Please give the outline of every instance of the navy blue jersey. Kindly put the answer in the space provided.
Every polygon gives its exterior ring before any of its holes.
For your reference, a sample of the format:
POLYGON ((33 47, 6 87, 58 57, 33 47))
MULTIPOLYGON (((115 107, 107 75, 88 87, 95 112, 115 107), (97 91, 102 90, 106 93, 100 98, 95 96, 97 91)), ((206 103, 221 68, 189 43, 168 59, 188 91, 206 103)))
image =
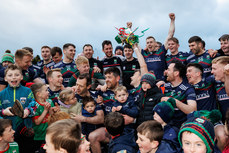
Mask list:
POLYGON ((229 107, 229 97, 226 92, 225 87, 223 82, 221 82, 217 81, 216 86, 215 86, 217 94, 217 98, 219 105, 219 110, 221 111, 223 120, 225 119, 226 112, 229 107))
POLYGON ((203 77, 205 77, 205 78, 211 75, 211 63, 213 59, 214 58, 211 58, 208 52, 209 51, 205 51, 202 55, 197 55, 193 54, 188 57, 187 59, 187 63, 198 63, 202 65, 203 66, 204 74, 203 72, 203 77))
POLYGON ((187 57, 191 54, 184 52, 178 52, 178 54, 174 55, 166 55, 166 63, 168 67, 169 65, 170 64, 172 60, 177 60, 181 62, 185 65, 187 64, 187 57))
POLYGON ((164 80, 164 76, 163 74, 166 69, 167 65, 166 67, 166 60, 165 58, 167 51, 164 46, 163 44, 161 47, 161 48, 156 51, 151 52, 142 50, 142 52, 141 52, 144 58, 147 65, 148 71, 149 71, 155 74, 156 78, 157 79, 164 80))
POLYGON ((57 103, 58 105, 58 98, 61 91, 61 90, 56 91, 52 91, 48 86, 49 98, 50 99, 52 100, 54 104, 57 103))
POLYGON ((209 76, 208 78, 204 79, 203 79, 198 83, 194 85, 193 85, 195 89, 196 94, 197 110, 197 111, 202 110, 208 110, 210 111, 217 108, 216 103, 216 91, 214 86, 215 82, 215 80, 213 76, 209 76))
POLYGON ((77 70, 76 65, 73 60, 71 63, 64 63, 63 60, 62 61, 54 65, 53 68, 59 68, 61 69, 61 73, 63 78, 63 83, 64 87, 67 87, 69 81, 71 77, 74 73, 76 73, 77 70))
POLYGON ((103 98, 103 107, 105 114, 107 114, 111 112, 112 111, 113 103, 115 102, 115 98, 114 98, 115 96, 113 91, 109 90, 105 91, 107 92, 98 91, 98 95, 102 96, 103 98))
POLYGON ((101 60, 101 61, 103 68, 103 72, 104 74, 105 70, 111 67, 117 67, 120 71, 120 83, 122 83, 122 79, 123 65, 122 61, 119 57, 115 56, 114 56, 110 58, 106 57, 101 60))
MULTIPOLYGON (((172 97, 186 104, 187 104, 187 100, 196 100, 196 96, 194 88, 189 84, 184 81, 181 84, 175 87, 171 87, 173 86, 169 83, 166 83, 165 86, 165 93, 164 91, 165 96, 172 97)), ((177 108, 175 108, 174 116, 172 120, 174 125, 178 127, 187 119, 187 115, 177 108)))
MULTIPOLYGON (((30 82, 34 82, 32 81, 37 78, 36 71, 35 73, 34 68, 30 67, 29 66, 28 70, 22 70, 23 80, 21 81, 21 85, 25 86, 26 84, 26 83, 30 82)), ((5 82, 4 78, 5 72, 5 68, 4 68, 0 70, 0 84, 2 85, 6 85, 9 83, 5 82)))
POLYGON ((90 58, 89 61, 90 68, 92 68, 96 67, 100 68, 101 72, 102 73, 103 73, 103 69, 102 62, 94 58, 90 58))
POLYGON ((124 60, 123 63, 123 85, 126 86, 127 90, 129 90, 134 88, 131 84, 130 86, 131 81, 131 77, 132 77, 136 69, 140 69, 140 66, 138 60, 135 58, 131 61, 124 60))
POLYGON ((39 76, 42 80, 44 83, 48 83, 46 79, 46 75, 43 70, 44 66, 46 66, 48 68, 52 69, 55 64, 53 61, 48 62, 50 63, 44 64, 44 61, 42 60, 38 62, 37 65, 39 68, 40 66, 40 72, 39 76))
MULTIPOLYGON (((90 96, 94 99, 95 103, 98 96, 98 92, 94 91, 88 91, 90 92, 90 96)), ((82 99, 83 101, 83 97, 77 94, 75 94, 76 97, 78 102, 81 104, 83 104, 82 99)))

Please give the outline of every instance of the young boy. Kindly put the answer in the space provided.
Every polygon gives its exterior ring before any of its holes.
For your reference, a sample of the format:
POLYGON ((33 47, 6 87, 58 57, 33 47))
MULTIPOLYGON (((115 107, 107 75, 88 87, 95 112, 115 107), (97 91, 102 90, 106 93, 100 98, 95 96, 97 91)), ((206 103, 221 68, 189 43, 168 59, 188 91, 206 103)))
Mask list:
POLYGON ((136 151, 135 152, 136 145, 134 135, 134 131, 126 133, 124 130, 125 125, 124 124, 124 118, 120 113, 116 112, 112 112, 105 116, 105 119, 104 123, 107 131, 112 137, 109 144, 109 153, 116 153, 120 152, 127 153, 135 153, 136 151))
POLYGON ((171 142, 172 145, 174 145, 175 149, 176 147, 179 153, 180 147, 178 140, 178 135, 179 129, 171 124, 170 122, 174 114, 174 107, 176 106, 176 102, 175 101, 173 98, 169 98, 168 101, 164 101, 159 103, 155 106, 153 110, 154 114, 154 120, 155 120, 161 124, 163 128, 164 132, 163 139, 169 141, 167 142, 171 142))
POLYGON ((163 136, 164 132, 162 127, 160 123, 154 120, 148 120, 150 121, 146 121, 139 125, 137 129, 137 134, 138 138, 137 141, 136 141, 139 147, 139 149, 138 153, 177 153, 177 150, 171 146, 168 142, 163 140, 163 136))
POLYGON ((152 111, 155 105, 160 102, 163 95, 159 89, 156 85, 156 79, 154 75, 150 73, 147 73, 143 75, 141 79, 141 85, 142 85, 140 93, 138 98, 137 101, 138 106, 141 111, 140 110, 139 115, 137 119, 137 125, 139 125, 143 122, 149 120, 153 120, 153 115, 152 111))
MULTIPOLYGON (((96 111, 99 110, 101 110, 101 106, 100 105, 96 105, 96 104, 93 98, 91 97, 85 97, 84 96, 83 101, 82 116, 87 117, 93 117, 97 115, 96 111)), ((93 131, 99 127, 102 127, 98 124, 91 124, 86 122, 82 122, 82 133, 87 136, 86 137, 88 140, 88 135, 93 131)))
POLYGON ((207 120, 206 120, 202 118, 198 118, 192 117, 194 118, 190 118, 183 124, 182 125, 179 132, 178 139, 183 149, 184 153, 194 152, 203 153, 212 153, 214 149, 214 136, 215 138, 214 128, 213 124, 207 120))
POLYGON ((2 115, 5 119, 9 119, 12 120, 12 126, 15 131, 15 141, 18 142, 19 146, 20 152, 32 151, 32 145, 29 145, 33 142, 32 133, 30 135, 26 135, 26 133, 30 132, 32 127, 32 121, 30 117, 34 116, 33 115, 32 102, 34 99, 32 91, 28 88, 21 85, 20 83, 23 78, 22 72, 20 68, 18 66, 14 65, 9 65, 5 71, 5 81, 8 82, 8 87, 1 91, 0 94, 0 103, 1 117, 2 115), (23 115, 24 113, 23 118, 16 116, 11 112, 10 108, 13 107, 14 103, 17 99, 18 100, 22 106, 24 110, 23 115), (27 145, 23 144, 27 143, 27 145))
POLYGON ((60 152, 69 153, 77 153, 79 146, 81 142, 81 128, 79 123, 72 119, 63 119, 65 120, 60 120, 53 123, 47 128, 46 135, 46 143, 44 147, 45 148, 47 153, 56 153, 60 152))
POLYGON ((0 153, 19 153, 19 150, 18 145, 15 141, 14 143, 14 135, 15 131, 12 128, 12 121, 8 119, 0 119, 0 153))
POLYGON ((119 112, 123 114, 125 114, 131 117, 136 118, 138 115, 139 110, 138 109, 134 101, 134 99, 132 99, 129 95, 126 87, 124 86, 119 86, 115 89, 114 94, 115 92, 115 97, 116 101, 112 104, 114 105, 112 108, 112 112, 116 112, 115 111, 119 112))

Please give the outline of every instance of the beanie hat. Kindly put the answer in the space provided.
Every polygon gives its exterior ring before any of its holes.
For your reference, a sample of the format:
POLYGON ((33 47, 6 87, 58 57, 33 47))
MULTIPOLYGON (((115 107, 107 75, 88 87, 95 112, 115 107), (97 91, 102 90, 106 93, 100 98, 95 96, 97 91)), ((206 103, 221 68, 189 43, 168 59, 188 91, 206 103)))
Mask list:
POLYGON ((146 82, 150 84, 152 88, 154 85, 155 87, 156 82, 156 78, 154 74, 150 73, 147 73, 143 75, 141 79, 141 85, 142 83, 142 82, 146 82))
POLYGON ((189 114, 188 114, 187 118, 196 117, 194 118, 200 117, 210 121, 213 125, 221 120, 222 116, 221 112, 217 109, 215 109, 211 111, 207 110, 205 110, 195 111, 189 114))
POLYGON ((121 46, 117 46, 115 49, 115 51, 119 49, 123 51, 125 49, 121 46))
POLYGON ((176 103, 174 99, 173 98, 169 98, 168 101, 164 101, 159 103, 154 107, 153 111, 157 113, 165 123, 169 123, 171 120, 174 114, 174 108, 176 105, 176 103))
POLYGON ((203 141, 206 146, 207 150, 207 153, 211 153, 213 151, 214 145, 214 136, 215 138, 214 128, 213 124, 209 121, 202 118, 196 118, 194 117, 189 119, 184 123, 183 123, 181 127, 178 135, 178 139, 181 146, 182 146, 181 136, 184 131, 188 131, 197 135, 203 141))
POLYGON ((2 62, 8 61, 12 63, 14 63, 14 55, 10 53, 5 53, 2 58, 2 62))

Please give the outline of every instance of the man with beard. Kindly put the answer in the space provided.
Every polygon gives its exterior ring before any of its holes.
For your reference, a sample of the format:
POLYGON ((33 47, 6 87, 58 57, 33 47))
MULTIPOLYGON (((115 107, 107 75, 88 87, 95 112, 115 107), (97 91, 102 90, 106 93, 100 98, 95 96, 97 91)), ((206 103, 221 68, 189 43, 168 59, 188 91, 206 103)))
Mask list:
POLYGON ((176 102, 176 106, 174 116, 172 120, 172 124, 179 128, 183 122, 187 119, 187 114, 197 110, 196 97, 195 91, 194 88, 183 79, 185 76, 185 66, 179 61, 173 60, 170 64, 168 68, 165 72, 167 79, 168 83, 165 84, 165 93, 164 93, 166 97, 161 98, 161 101, 167 101, 170 97, 174 98, 176 102))
POLYGON ((193 54, 188 57, 187 59, 187 63, 198 63, 202 65, 204 71, 203 76, 203 77, 207 77, 211 75, 211 63, 213 59, 209 54, 207 50, 206 52, 203 47, 202 40, 199 36, 195 36, 191 37, 188 41, 190 50, 191 50, 193 54))
POLYGON ((49 93, 49 99, 51 99, 52 100, 54 104, 58 104, 58 98, 59 94, 61 91, 63 87, 63 76, 62 78, 61 70, 59 69, 50 69, 52 70, 48 71, 47 75, 47 79, 49 83, 48 89, 49 93))
POLYGON ((170 55, 166 55, 166 60, 167 66, 169 65, 171 61, 175 59, 180 61, 184 64, 186 65, 187 61, 186 63, 186 60, 189 55, 188 53, 180 52, 179 53, 178 49, 180 45, 179 44, 179 40, 177 38, 173 37, 171 38, 169 38, 168 41, 168 49, 169 49, 171 53, 170 55))
POLYGON ((76 53, 75 46, 76 45, 69 43, 68 43, 63 46, 64 59, 60 62, 54 65, 53 67, 54 69, 56 68, 60 68, 61 70, 62 75, 63 79, 63 83, 64 87, 67 87, 69 81, 72 75, 77 71, 76 66, 74 61, 75 51, 76 53))
POLYGON ((130 86, 131 80, 132 75, 133 77, 134 72, 136 69, 140 69, 140 67, 139 63, 137 59, 133 57, 133 53, 134 53, 132 46, 128 44, 127 43, 124 47, 124 54, 126 58, 123 62, 123 85, 127 87, 127 91, 128 90, 135 88, 131 85, 130 86))
MULTIPOLYGON (((111 67, 117 67, 120 71, 120 75, 122 79, 122 75, 123 67, 122 60, 118 57, 117 56, 113 56, 113 49, 112 44, 110 40, 104 40, 102 44, 102 49, 105 54, 105 57, 101 60, 103 68, 103 72, 104 74, 105 70, 111 67)), ((122 83, 122 81, 120 78, 120 83, 122 83)))
MULTIPOLYGON (((105 92, 99 91, 98 94, 98 98, 97 103, 100 103, 104 109, 105 114, 107 114, 111 112, 112 110, 113 103, 115 100, 114 91, 119 85, 120 76, 120 72, 118 68, 114 67, 110 67, 112 68, 109 68, 104 72, 105 74, 107 89, 105 92)), ((91 144, 91 146, 92 152, 101 153, 101 149, 100 142, 103 142, 108 143, 110 137, 108 133, 107 134, 104 127, 101 128, 97 129, 89 135, 89 140, 91 144)), ((134 120, 134 118, 132 118, 126 115, 123 115, 125 120, 125 125, 132 123, 134 120)))

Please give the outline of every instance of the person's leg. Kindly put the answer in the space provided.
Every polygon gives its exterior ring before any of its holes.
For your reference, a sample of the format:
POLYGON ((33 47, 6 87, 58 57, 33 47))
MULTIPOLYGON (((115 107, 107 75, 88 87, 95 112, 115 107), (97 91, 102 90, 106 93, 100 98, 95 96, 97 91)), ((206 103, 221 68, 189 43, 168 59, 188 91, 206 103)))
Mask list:
POLYGON ((105 127, 100 127, 102 128, 97 129, 89 134, 89 138, 88 136, 91 145, 91 149, 93 153, 101 153, 101 147, 100 142, 104 142, 108 143, 109 141, 109 134, 105 131, 105 127))

